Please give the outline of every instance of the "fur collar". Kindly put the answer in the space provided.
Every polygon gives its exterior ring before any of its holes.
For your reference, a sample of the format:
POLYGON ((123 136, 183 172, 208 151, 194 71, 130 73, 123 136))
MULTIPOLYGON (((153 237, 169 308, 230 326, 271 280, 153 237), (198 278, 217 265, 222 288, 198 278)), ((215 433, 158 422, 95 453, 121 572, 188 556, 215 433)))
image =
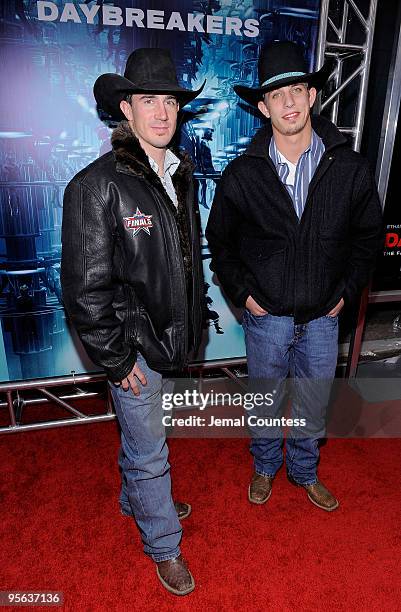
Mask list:
MULTIPOLYGON (((132 173, 153 183, 157 178, 157 183, 161 185, 159 178, 150 166, 147 156, 136 137, 132 132, 127 121, 122 121, 112 133, 111 142, 117 164, 132 173)), ((189 155, 184 151, 172 148, 173 153, 180 159, 180 164, 173 176, 173 179, 178 180, 185 178, 189 181, 194 168, 194 165, 189 155)))
POLYGON ((171 179, 176 192, 178 204, 176 208, 165 190, 159 177, 151 168, 147 155, 132 132, 127 121, 122 121, 113 132, 111 141, 117 165, 117 170, 124 171, 144 179, 147 183, 157 189, 176 218, 177 226, 184 264, 185 274, 188 285, 192 276, 190 219, 193 207, 193 189, 191 185, 194 165, 186 152, 174 150, 174 154, 180 159, 180 164, 171 179))

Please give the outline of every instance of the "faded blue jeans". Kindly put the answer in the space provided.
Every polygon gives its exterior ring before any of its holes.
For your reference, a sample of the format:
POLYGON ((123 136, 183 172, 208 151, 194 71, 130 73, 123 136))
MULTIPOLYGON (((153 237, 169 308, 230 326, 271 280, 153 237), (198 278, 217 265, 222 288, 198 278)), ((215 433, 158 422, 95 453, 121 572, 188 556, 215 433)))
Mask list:
MULTIPOLYGON (((305 419, 306 424, 304 428, 290 427, 286 440, 286 463, 287 473, 300 485, 314 484, 317 480, 317 467, 319 456, 319 439, 325 436, 326 411, 337 363, 338 349, 338 317, 323 316, 308 323, 295 325, 293 317, 270 315, 256 316, 245 309, 243 320, 248 364, 248 372, 251 391, 254 384, 254 390, 274 392, 274 404, 269 407, 258 408, 253 411, 256 416, 268 419, 282 416, 285 405, 286 389, 285 381, 290 374, 293 389, 291 419, 305 419)), ((254 458, 255 471, 260 474, 273 477, 283 464, 282 437, 281 426, 271 427, 271 420, 268 427, 251 427, 251 452, 254 458)))
POLYGON ((146 387, 137 380, 141 395, 135 396, 131 389, 125 392, 122 387, 110 384, 115 410, 121 429, 121 444, 119 462, 122 473, 122 485, 120 497, 120 503, 122 511, 133 516, 140 530, 144 547, 144 552, 157 562, 175 558, 180 554, 179 546, 182 535, 182 529, 173 503, 171 491, 170 466, 168 460, 168 450, 162 418, 163 414, 161 397, 163 381, 161 374, 150 369, 142 356, 138 354, 137 362, 147 379, 146 387))

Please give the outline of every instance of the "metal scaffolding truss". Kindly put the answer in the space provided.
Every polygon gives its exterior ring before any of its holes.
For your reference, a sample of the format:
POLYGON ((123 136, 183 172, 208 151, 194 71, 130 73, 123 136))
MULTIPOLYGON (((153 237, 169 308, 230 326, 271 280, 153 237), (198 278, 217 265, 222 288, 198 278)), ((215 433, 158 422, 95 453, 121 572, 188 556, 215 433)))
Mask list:
POLYGON ((9 424, 0 426, 0 433, 11 433, 19 431, 33 430, 63 426, 81 424, 89 422, 99 422, 115 418, 110 392, 106 383, 106 376, 102 373, 97 374, 84 374, 43 379, 26 380, 0 384, 0 396, 5 396, 5 402, 0 401, 0 408, 7 407, 9 419, 9 424), (21 422, 22 412, 25 406, 38 404, 42 405, 46 402, 50 402, 54 405, 64 410, 68 417, 27 423, 21 422), (83 412, 72 405, 70 400, 78 400, 87 399, 99 395, 99 391, 91 391, 87 385, 94 383, 97 385, 101 384, 104 388, 102 394, 105 398, 105 407, 103 413, 95 415, 83 412), (35 390, 36 398, 27 398, 24 393, 35 390), (70 388, 67 394, 56 393, 57 388, 70 388), (84 391, 81 387, 86 387, 84 391))
POLYGON ((397 38, 394 44, 392 61, 391 61, 387 92, 383 116, 380 143, 377 159, 376 174, 379 195, 383 203, 385 203, 389 179, 394 146, 396 136, 401 98, 401 30, 399 27, 397 38))
POLYGON ((370 61, 372 52, 377 5, 377 0, 322 0, 321 9, 317 59, 317 68, 321 67, 326 59, 334 62, 333 72, 317 106, 317 110, 326 115, 339 127, 340 131, 351 136, 353 149, 359 151, 361 143, 366 103, 370 61), (350 125, 341 125, 344 116, 350 121, 350 125))
MULTIPOLYGON (((11 433, 64 426, 79 425, 110 420, 115 418, 114 408, 109 387, 105 373, 79 374, 72 373, 72 375, 41 379, 24 380, 0 383, 0 409, 5 409, 8 414, 7 423, 3 422, 7 415, 2 415, 0 426, 0 433, 11 433), (51 413, 55 407, 64 411, 63 416, 46 420, 32 420, 32 414, 28 422, 23 413, 27 407, 34 407, 38 404, 42 406, 46 404, 51 404, 47 411, 51 413), (105 402, 101 412, 97 414, 91 414, 91 408, 85 409, 83 400, 92 399, 96 396, 105 402), (79 409, 72 404, 70 400, 79 401, 79 409), (32 398, 32 391, 36 393, 32 398)), ((240 387, 244 387, 239 373, 246 362, 241 357, 232 359, 193 363, 188 366, 188 378, 195 377, 202 382, 204 373, 216 370, 225 377, 234 380, 240 387)))
MULTIPOLYGON (((377 7, 377 0, 322 0, 321 8, 317 63, 319 69, 327 59, 333 61, 333 71, 317 105, 317 110, 331 119, 343 133, 349 136, 354 150, 360 151, 363 132, 368 86, 370 62, 372 53, 377 7)), ((357 322, 351 336, 345 375, 352 378, 356 375, 362 342, 367 306, 371 300, 367 288, 361 298, 357 322)))

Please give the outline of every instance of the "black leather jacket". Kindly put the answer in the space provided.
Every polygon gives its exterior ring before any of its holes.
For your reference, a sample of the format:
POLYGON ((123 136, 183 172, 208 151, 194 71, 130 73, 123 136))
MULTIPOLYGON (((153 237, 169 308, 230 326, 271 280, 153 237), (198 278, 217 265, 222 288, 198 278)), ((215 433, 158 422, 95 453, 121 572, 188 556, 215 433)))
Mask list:
POLYGON ((65 307, 91 359, 104 369, 112 381, 120 381, 130 373, 139 350, 151 368, 158 370, 176 370, 186 365, 188 350, 188 337, 192 336, 194 348, 198 348, 201 332, 203 282, 201 268, 198 215, 195 208, 192 175, 193 166, 187 154, 175 152, 182 161, 172 177, 178 200, 178 212, 165 191, 158 176, 151 168, 146 155, 125 121, 112 134, 113 151, 102 156, 76 175, 65 189, 63 216, 61 280, 65 307))

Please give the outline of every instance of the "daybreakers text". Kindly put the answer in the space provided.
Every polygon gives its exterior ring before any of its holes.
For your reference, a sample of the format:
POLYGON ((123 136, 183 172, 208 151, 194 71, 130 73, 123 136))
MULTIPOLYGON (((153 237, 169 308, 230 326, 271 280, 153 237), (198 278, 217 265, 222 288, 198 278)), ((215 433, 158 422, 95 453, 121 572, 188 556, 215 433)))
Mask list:
POLYGON ((101 23, 106 26, 124 26, 150 29, 173 30, 214 34, 244 36, 251 38, 259 36, 259 22, 255 19, 248 19, 242 20, 238 17, 230 17, 193 13, 182 14, 176 11, 171 12, 151 9, 145 11, 141 9, 128 7, 124 9, 120 7, 106 4, 101 5, 97 4, 91 5, 81 3, 77 5, 72 2, 67 2, 61 11, 55 2, 44 0, 38 0, 37 5, 37 16, 39 21, 53 21, 82 23, 87 24, 94 24, 96 19, 101 19, 101 23))

